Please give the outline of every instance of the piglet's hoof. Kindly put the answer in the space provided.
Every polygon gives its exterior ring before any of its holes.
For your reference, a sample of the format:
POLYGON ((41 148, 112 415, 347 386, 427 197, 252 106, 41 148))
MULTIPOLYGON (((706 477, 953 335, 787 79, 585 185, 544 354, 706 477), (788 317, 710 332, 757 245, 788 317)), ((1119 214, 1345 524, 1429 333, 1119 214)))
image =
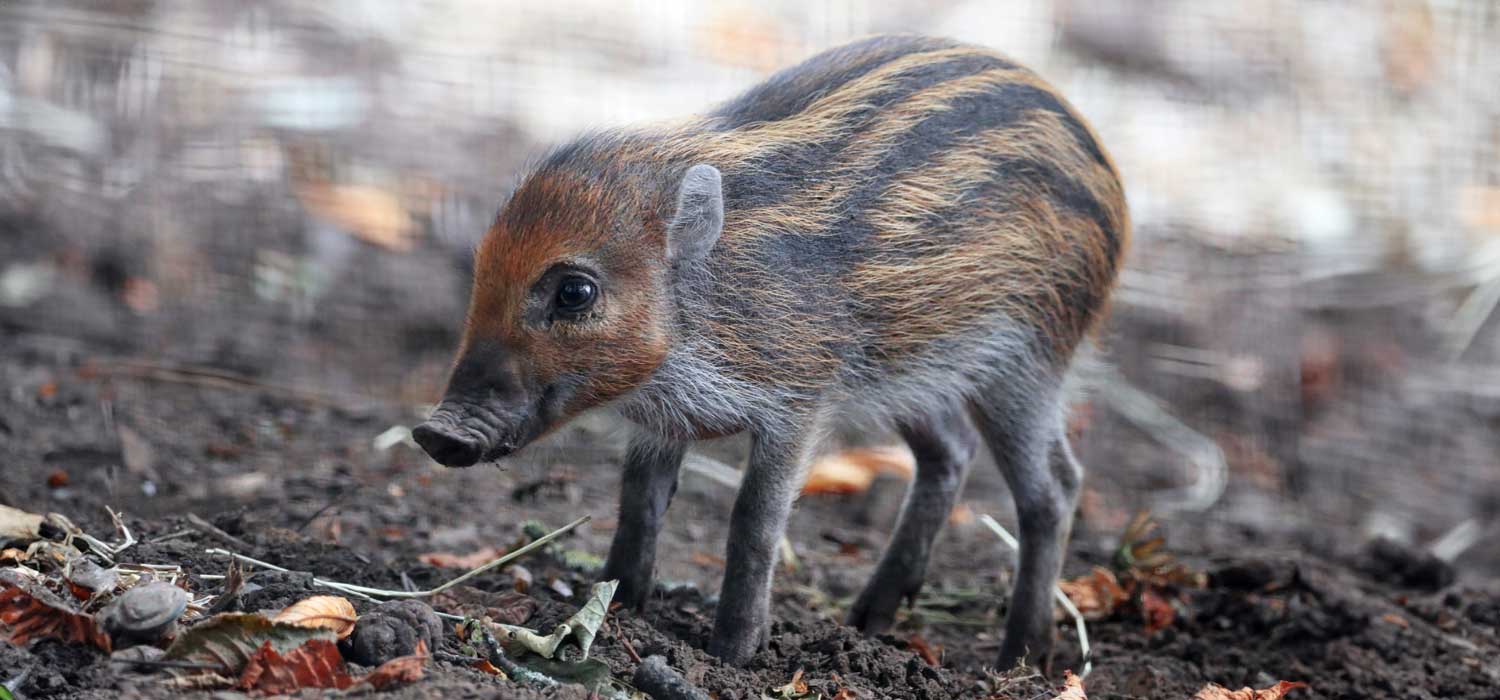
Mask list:
POLYGON ((435 649, 442 636, 442 625, 440 620, 428 605, 414 600, 384 602, 368 613, 360 617, 350 637, 343 642, 345 658, 360 664, 373 667, 395 658, 415 653, 418 642, 425 641, 428 649, 435 649))

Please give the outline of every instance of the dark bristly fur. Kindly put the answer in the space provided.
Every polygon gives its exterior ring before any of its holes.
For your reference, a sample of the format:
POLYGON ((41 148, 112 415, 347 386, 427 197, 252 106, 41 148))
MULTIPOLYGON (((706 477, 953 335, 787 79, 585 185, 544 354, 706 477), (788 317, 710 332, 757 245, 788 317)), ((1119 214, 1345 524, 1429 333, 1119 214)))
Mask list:
POLYGON ((586 409, 612 402, 642 428, 627 453, 620 519, 605 575, 620 579, 619 599, 639 605, 650 591, 655 543, 687 446, 693 440, 748 431, 753 435, 749 468, 731 516, 727 570, 709 651, 733 663, 745 663, 765 641, 773 560, 804 467, 834 423, 851 420, 894 429, 908 441, 918 461, 915 482, 889 547, 849 614, 850 623, 874 632, 888 627, 900 602, 919 591, 930 549, 981 439, 988 444, 1014 493, 1023 543, 999 663, 1046 662, 1052 643, 1051 591, 1071 522, 1081 471, 1064 438, 1061 383, 1076 351, 1102 314, 1129 236, 1129 224, 1118 174, 1087 124, 1048 83, 993 51, 937 39, 895 35, 869 39, 822 54, 782 72, 703 117, 671 125, 589 134, 551 152, 518 187, 478 250, 468 326, 444 403, 414 435, 435 459, 458 467, 510 453, 586 409), (560 286, 579 275, 597 285, 597 299, 583 313, 561 312, 560 286))

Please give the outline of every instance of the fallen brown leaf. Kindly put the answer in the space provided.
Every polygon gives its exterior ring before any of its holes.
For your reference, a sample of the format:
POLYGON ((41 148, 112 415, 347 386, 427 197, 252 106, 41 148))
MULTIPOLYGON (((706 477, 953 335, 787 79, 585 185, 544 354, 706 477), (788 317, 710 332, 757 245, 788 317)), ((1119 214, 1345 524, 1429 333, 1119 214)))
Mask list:
POLYGON ((1152 634, 1171 625, 1175 618, 1176 612, 1169 600, 1151 588, 1147 588, 1141 591, 1140 601, 1142 616, 1145 622, 1145 630, 1148 634, 1152 634))
POLYGON ((407 252, 413 248, 417 231, 411 216, 398 195, 375 186, 311 182, 296 186, 296 194, 308 212, 317 218, 328 222, 364 241, 396 252, 407 252))
POLYGON ((284 654, 277 653, 270 641, 265 641, 249 659, 240 675, 237 686, 244 690, 256 690, 269 694, 284 694, 303 688, 332 688, 343 689, 353 685, 354 680, 349 674, 335 642, 324 639, 312 639, 284 654))
POLYGON ((1269 688, 1257 690, 1246 687, 1239 690, 1233 691, 1213 683, 1207 684, 1193 696, 1193 700, 1279 700, 1292 690, 1309 687, 1306 683, 1281 681, 1269 688))
POLYGON ((479 659, 473 662, 472 667, 484 673, 508 679, 508 675, 502 670, 495 666, 487 659, 479 659))
POLYGON ((331 596, 313 596, 294 603, 272 617, 272 621, 310 628, 325 628, 333 631, 338 639, 344 639, 352 633, 358 617, 353 605, 343 597, 331 596))
POLYGON ((803 495, 860 493, 868 489, 878 474, 889 473, 909 478, 914 470, 914 459, 909 450, 903 446, 872 448, 854 448, 826 455, 816 460, 810 469, 802 489, 803 495))
POLYGON ((485 607, 485 611, 493 621, 505 624, 518 625, 525 623, 540 606, 539 601, 525 594, 510 591, 501 593, 485 607))
POLYGON ((88 643, 106 651, 111 651, 111 640, 92 616, 78 610, 62 598, 8 570, 0 570, 0 622, 6 626, 3 637, 18 647, 32 639, 51 638, 70 643, 88 643))
POLYGON ((360 679, 360 683, 366 683, 379 690, 417 681, 423 678, 426 664, 430 656, 425 640, 419 640, 413 654, 393 659, 382 664, 369 674, 360 679))
POLYGON ((936 646, 932 645, 918 634, 913 634, 907 641, 909 647, 916 653, 930 666, 936 667, 940 665, 940 660, 942 648, 941 645, 936 646))
POLYGON ((493 547, 486 547, 479 550, 463 555, 446 552, 432 552, 419 555, 419 560, 432 566, 467 569, 476 568, 505 554, 505 550, 493 547))
POLYGON ((1065 672, 1064 686, 1061 692, 1055 696, 1053 700, 1087 700, 1085 692, 1082 678, 1072 673, 1070 669, 1065 672))
POLYGON ((797 669, 791 679, 787 684, 774 688, 769 692, 774 693, 775 700, 802 700, 812 694, 806 682, 802 680, 803 670, 797 669))
POLYGON ((1120 584, 1114 573, 1102 567, 1095 567, 1091 573, 1072 579, 1060 581, 1057 585, 1087 619, 1096 619, 1110 615, 1129 600, 1129 594, 1120 584))

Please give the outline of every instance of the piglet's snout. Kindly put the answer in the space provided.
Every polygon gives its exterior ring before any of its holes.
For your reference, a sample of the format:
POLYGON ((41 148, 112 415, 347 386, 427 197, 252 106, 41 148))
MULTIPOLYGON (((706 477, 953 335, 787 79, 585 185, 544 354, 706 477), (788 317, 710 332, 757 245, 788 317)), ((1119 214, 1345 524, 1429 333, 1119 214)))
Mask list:
POLYGON ((412 437, 423 450, 435 461, 448 467, 468 467, 480 461, 490 447, 484 435, 461 422, 453 411, 445 408, 440 408, 430 419, 412 429, 412 437))

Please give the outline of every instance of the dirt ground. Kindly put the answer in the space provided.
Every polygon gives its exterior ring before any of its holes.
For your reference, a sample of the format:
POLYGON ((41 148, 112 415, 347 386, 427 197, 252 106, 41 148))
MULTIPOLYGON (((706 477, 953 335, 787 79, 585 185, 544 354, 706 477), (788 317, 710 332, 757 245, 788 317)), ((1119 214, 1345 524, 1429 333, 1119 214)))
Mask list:
MULTIPOLYGON (((249 547, 247 555, 333 580, 386 587, 435 585, 459 572, 422 564, 418 555, 512 546, 529 518, 555 526, 583 514, 595 516, 566 546, 601 555, 607 549, 618 477, 617 438, 601 421, 584 422, 568 437, 597 451, 561 450, 513 465, 444 471, 404 444, 380 450, 371 441, 388 427, 411 422, 410 409, 388 404, 353 404, 271 387, 243 385, 118 362, 84 341, 22 331, 0 348, 0 429, 4 474, 0 502, 30 510, 62 512, 93 533, 110 533, 105 505, 121 510, 140 543, 121 556, 124 561, 181 565, 193 575, 223 573, 227 562, 202 550, 227 544, 187 520, 197 513, 249 547)), ((1087 680, 1089 698, 1187 698, 1206 682, 1261 688, 1283 679, 1310 683, 1293 698, 1494 698, 1500 695, 1500 599, 1492 572, 1467 572, 1455 584, 1447 567, 1398 552, 1375 560, 1364 545, 1320 548, 1210 519, 1164 520, 1169 546, 1186 563, 1209 574, 1206 588, 1184 591, 1173 623, 1149 635, 1140 614, 1127 609, 1090 625, 1094 670, 1087 680)), ((670 515, 658 566, 664 586, 642 615, 623 611, 595 648, 617 677, 628 678, 635 667, 623 641, 642 655, 659 653, 718 698, 755 698, 798 672, 826 698, 847 687, 859 698, 1038 698, 1056 691, 1057 680, 1024 673, 1002 676, 987 668, 999 648, 995 630, 1005 606, 1007 555, 996 539, 976 522, 955 522, 942 537, 926 590, 891 635, 868 639, 837 622, 879 553, 890 512, 875 495, 803 498, 790 531, 799 565, 777 579, 772 643, 746 670, 721 667, 702 652, 712 617, 730 490, 689 471, 670 515), (910 646, 915 634, 940 651, 940 665, 930 667, 910 646)), ((124 672, 94 651, 41 640, 22 650, 0 643, 0 677, 29 672, 21 698, 163 697, 160 677, 124 672)), ((438 660, 425 681, 387 694, 393 697, 583 697, 580 688, 528 689, 438 660)), ((591 581, 588 571, 539 555, 522 562, 543 605, 535 620, 562 619, 591 581)), ((1086 504, 1068 562, 1069 575, 1107 562, 1119 532, 1086 504)), ((241 602, 249 609, 275 609, 319 590, 306 575, 260 574, 261 589, 241 602)), ((993 470, 980 466, 966 489, 969 512, 1006 514, 1004 490, 993 470)), ((1058 669, 1083 667, 1072 625, 1060 622, 1058 669)), ((517 573, 502 570, 474 582, 482 590, 510 589, 517 573)), ((1096 465, 1090 492, 1099 492, 1115 476, 1096 465)), ((174 695, 230 699, 235 693, 199 691, 174 695)), ((193 578, 195 589, 212 593, 219 583, 193 578)))

